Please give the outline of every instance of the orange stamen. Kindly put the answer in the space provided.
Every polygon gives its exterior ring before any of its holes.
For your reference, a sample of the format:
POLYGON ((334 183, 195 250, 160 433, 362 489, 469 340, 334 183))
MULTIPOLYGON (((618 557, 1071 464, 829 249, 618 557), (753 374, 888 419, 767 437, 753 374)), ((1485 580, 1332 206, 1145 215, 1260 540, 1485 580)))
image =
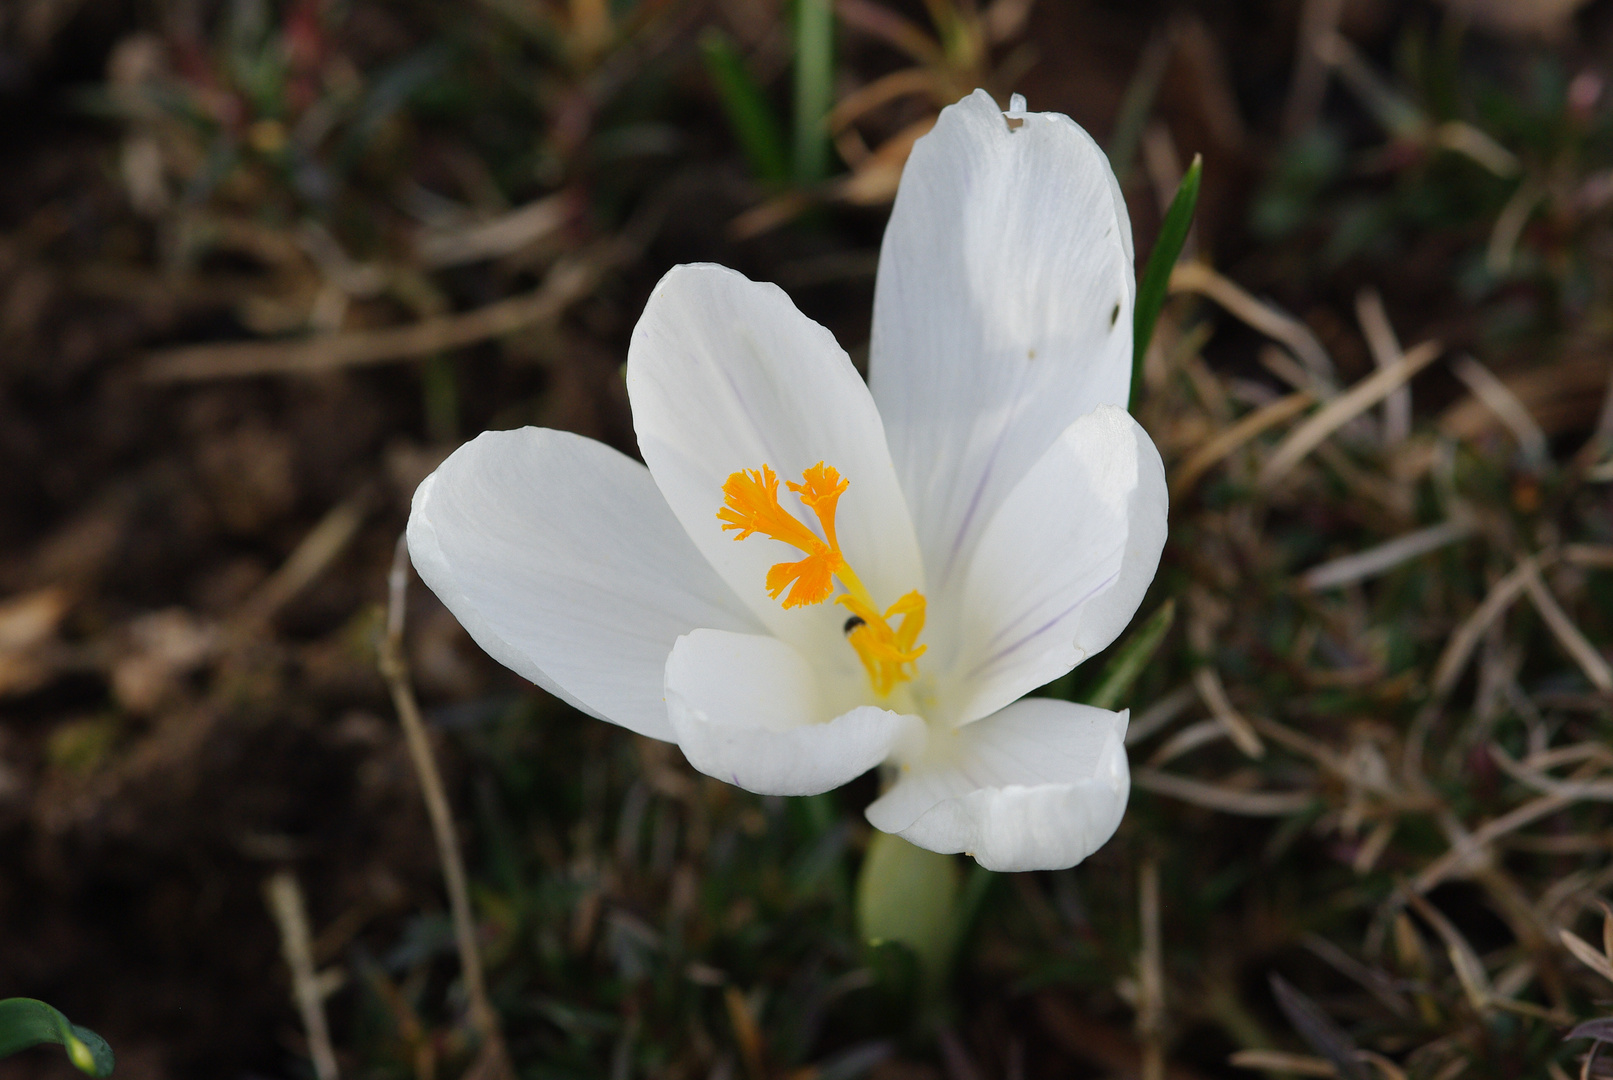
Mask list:
POLYGON ((764 582, 769 596, 776 599, 787 590, 781 605, 787 609, 821 602, 832 595, 837 578, 847 591, 837 598, 855 617, 847 623, 846 637, 859 657, 878 696, 886 697, 896 686, 915 677, 913 665, 928 647, 916 643, 925 623, 926 600, 917 590, 907 594, 881 613, 840 552, 835 524, 838 500, 850 485, 835 469, 821 462, 804 470, 801 483, 787 482, 787 486, 816 517, 823 531, 822 538, 778 503, 778 478, 769 466, 732 473, 723 485, 724 505, 717 513, 724 531, 737 531, 736 541, 758 533, 798 548, 806 558, 772 565, 764 582), (893 628, 891 620, 899 617, 901 622, 893 628))

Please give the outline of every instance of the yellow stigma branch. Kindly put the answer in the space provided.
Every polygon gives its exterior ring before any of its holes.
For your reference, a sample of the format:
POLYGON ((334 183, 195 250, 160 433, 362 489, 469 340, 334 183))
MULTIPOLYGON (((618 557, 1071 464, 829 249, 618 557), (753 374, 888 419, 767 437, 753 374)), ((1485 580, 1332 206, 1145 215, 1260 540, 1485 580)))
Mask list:
POLYGON ((839 496, 850 484, 821 463, 805 471, 802 484, 788 482, 789 490, 796 491, 822 522, 827 542, 782 507, 778 500, 778 477, 765 463, 760 470, 744 470, 731 474, 724 485, 725 506, 717 512, 724 531, 739 530, 735 540, 742 540, 758 532, 799 549, 807 556, 798 562, 777 564, 769 570, 765 585, 770 596, 776 599, 787 586, 791 590, 782 602, 785 609, 822 602, 833 592, 833 577, 848 570, 839 550, 833 523, 839 496))
POLYGON ((852 613, 845 625, 846 635, 861 661, 878 696, 887 696, 895 686, 914 678, 912 665, 927 649, 915 643, 924 626, 926 601, 918 591, 910 592, 881 612, 841 553, 834 525, 838 499, 850 484, 834 469, 821 462, 804 470, 801 483, 785 482, 817 518, 824 534, 820 537, 778 503, 778 478, 769 466, 732 473, 723 486, 725 505, 716 513, 724 531, 736 531, 735 541, 759 533, 797 548, 806 556, 798 561, 775 564, 768 572, 765 583, 769 596, 776 599, 788 589, 781 603, 785 609, 819 603, 831 597, 836 579, 847 590, 836 599, 852 613), (890 620, 899 617, 901 622, 893 628, 890 620))

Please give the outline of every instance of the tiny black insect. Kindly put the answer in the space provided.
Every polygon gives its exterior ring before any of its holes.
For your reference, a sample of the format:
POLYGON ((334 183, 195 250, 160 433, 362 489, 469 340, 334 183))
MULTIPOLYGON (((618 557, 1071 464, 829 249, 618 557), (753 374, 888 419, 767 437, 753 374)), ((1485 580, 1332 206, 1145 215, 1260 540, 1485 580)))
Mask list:
POLYGON ((843 632, 848 635, 860 626, 866 625, 866 621, 861 616, 853 615, 844 622, 843 632))

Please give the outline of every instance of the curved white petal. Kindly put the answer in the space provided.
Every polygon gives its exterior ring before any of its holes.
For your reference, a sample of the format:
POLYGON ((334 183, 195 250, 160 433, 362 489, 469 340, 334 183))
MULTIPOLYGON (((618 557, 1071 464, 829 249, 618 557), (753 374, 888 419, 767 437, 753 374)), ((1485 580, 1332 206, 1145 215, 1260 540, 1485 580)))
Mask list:
POLYGON ((1123 742, 1128 715, 1046 698, 1020 700, 984 720, 953 731, 933 729, 925 755, 907 764, 894 787, 866 809, 867 819, 880 830, 898 834, 918 846, 942 853, 969 852, 985 868, 997 871, 1060 869, 1077 864, 1108 840, 1121 820, 1129 794, 1129 770, 1123 742))
POLYGON ((782 485, 821 460, 839 471, 850 483, 839 502, 838 533, 843 552, 879 604, 888 604, 924 583, 918 547, 891 461, 881 420, 866 386, 829 331, 800 314, 783 291, 716 265, 674 267, 656 286, 635 329, 629 351, 627 382, 641 452, 666 500, 700 551, 770 629, 814 654, 838 657, 853 671, 857 661, 839 637, 844 611, 828 603, 786 611, 765 593, 764 581, 770 565, 802 557, 794 548, 759 535, 737 542, 721 529, 716 513, 723 504, 723 484, 732 472, 769 465, 778 473, 783 505, 816 528, 815 520, 782 485))
POLYGON ((585 712, 655 738, 674 739, 663 699, 664 667, 675 640, 699 626, 748 631, 761 628, 690 543, 643 466, 603 444, 573 434, 538 428, 485 433, 456 450, 415 492, 407 532, 410 555, 420 575, 483 649, 498 661, 585 712))
POLYGON ((1168 496, 1164 469, 1157 450, 1143 429, 1125 411, 1106 404, 1071 424, 1006 497, 977 545, 963 581, 961 618, 968 620, 954 637, 956 657, 948 667, 951 722, 964 723, 993 712, 1108 646, 1129 623, 1155 574, 1166 537, 1168 496))
POLYGON ((812 795, 838 787, 885 760, 899 740, 913 737, 922 720, 865 705, 835 716, 812 666, 796 647, 770 635, 741 634, 715 630, 697 630, 679 639, 666 663, 665 691, 669 717, 684 755, 697 770, 759 794, 812 795))
POLYGON ((1108 160, 1089 135, 1063 114, 1031 113, 1013 130, 988 94, 980 91, 943 111, 933 131, 916 142, 906 166, 881 250, 875 297, 869 378, 923 551, 934 602, 952 587, 1000 502, 1066 426, 1101 403, 1126 406, 1130 374, 1135 286, 1129 221, 1108 160))

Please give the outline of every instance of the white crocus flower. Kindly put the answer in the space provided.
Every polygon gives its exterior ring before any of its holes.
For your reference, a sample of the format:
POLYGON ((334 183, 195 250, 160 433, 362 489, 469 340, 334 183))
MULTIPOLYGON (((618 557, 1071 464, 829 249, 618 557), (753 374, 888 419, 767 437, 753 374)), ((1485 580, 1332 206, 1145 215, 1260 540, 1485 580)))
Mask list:
POLYGON ((1156 569, 1166 532, 1166 486, 1158 451, 1125 410, 1132 350, 1133 254, 1126 208, 1104 154, 1064 115, 1001 111, 982 90, 949 109, 911 152, 880 254, 867 384, 828 331, 800 314, 782 290, 713 265, 677 266, 657 284, 631 339, 626 379, 643 465, 589 438, 538 428, 486 433, 457 450, 416 491, 407 534, 421 576, 491 656, 582 711, 654 738, 676 741, 696 769, 758 793, 822 793, 886 762, 895 781, 866 812, 873 825, 937 852, 969 852, 991 870, 1070 867, 1101 845, 1118 826, 1130 788, 1123 742, 1127 714, 1025 695, 1110 644, 1132 617, 1156 569))

